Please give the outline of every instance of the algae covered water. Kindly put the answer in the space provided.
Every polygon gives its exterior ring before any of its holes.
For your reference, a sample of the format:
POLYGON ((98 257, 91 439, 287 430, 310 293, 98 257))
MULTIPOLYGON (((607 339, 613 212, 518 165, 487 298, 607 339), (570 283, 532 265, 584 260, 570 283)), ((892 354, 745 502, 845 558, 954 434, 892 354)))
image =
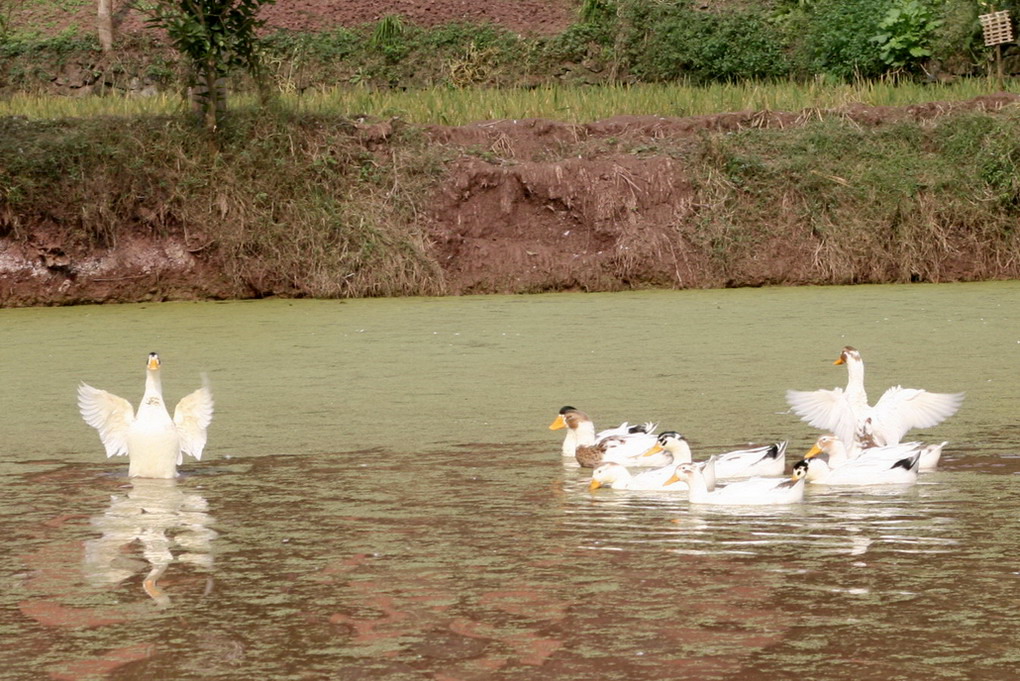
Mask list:
POLYGON ((1015 609, 1020 458, 1016 367, 1020 365, 1020 284, 1001 283, 426 299, 168 304, 1 311, 0 468, 6 476, 1 525, 9 547, 0 559, 3 678, 383 678, 388 679, 641 678, 1011 679, 1020 651, 1015 609), (893 384, 968 394, 958 415, 917 438, 949 441, 941 468, 910 489, 811 491, 801 506, 734 513, 693 508, 681 497, 587 489, 586 471, 562 466, 558 435, 545 428, 564 403, 584 409, 601 425, 650 420, 685 434, 699 456, 750 441, 790 440, 790 457, 804 452, 817 433, 788 413, 782 393, 845 384, 845 371, 831 363, 847 343, 862 350, 872 401, 893 384), (177 481, 128 480, 125 461, 106 460, 98 437, 77 415, 74 393, 80 380, 138 402, 148 351, 161 353, 165 396, 171 405, 208 377, 218 404, 203 462, 185 461, 177 481))

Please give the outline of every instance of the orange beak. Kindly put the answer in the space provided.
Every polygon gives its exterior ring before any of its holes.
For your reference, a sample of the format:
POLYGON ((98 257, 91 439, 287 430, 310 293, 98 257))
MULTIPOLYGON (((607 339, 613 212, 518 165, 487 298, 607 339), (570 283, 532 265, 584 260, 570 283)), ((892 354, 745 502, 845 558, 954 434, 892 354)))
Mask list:
POLYGON ((672 484, 681 481, 679 477, 678 477, 675 472, 667 481, 663 483, 664 487, 672 484))
POLYGON ((561 414, 550 424, 549 429, 552 430, 556 430, 561 429, 566 427, 566 423, 562 414, 561 414))
POLYGON ((841 365, 845 363, 843 358, 842 355, 840 357, 836 359, 833 363, 835 365, 841 365))
POLYGON ((598 480, 593 479, 590 483, 589 486, 589 490, 592 491, 599 489, 602 485, 601 484, 598 480))
POLYGON ((814 457, 823 452, 816 444, 811 449, 807 454, 806 453, 804 459, 809 459, 814 457))
POLYGON ((152 370, 157 370, 160 366, 160 362, 158 358, 153 357, 148 360, 147 369, 152 370))
POLYGON ((641 455, 641 457, 651 456, 665 449, 658 443, 654 444, 654 445, 641 455))

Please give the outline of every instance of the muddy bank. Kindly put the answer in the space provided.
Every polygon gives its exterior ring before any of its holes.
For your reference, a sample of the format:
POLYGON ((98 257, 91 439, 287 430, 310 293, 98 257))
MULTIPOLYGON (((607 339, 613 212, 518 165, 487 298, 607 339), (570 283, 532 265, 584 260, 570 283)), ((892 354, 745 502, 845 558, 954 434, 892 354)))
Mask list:
MULTIPOLYGON (((1018 97, 1001 94, 963 103, 901 108, 850 107, 836 112, 747 112, 689 118, 621 117, 580 126, 544 120, 494 121, 461 127, 429 127, 410 131, 396 120, 352 124, 344 133, 357 173, 326 180, 336 184, 371 173, 388 173, 370 193, 348 196, 350 202, 379 201, 377 213, 399 199, 409 208, 389 216, 394 230, 410 235, 405 244, 388 235, 367 245, 348 235, 319 242, 308 217, 288 217, 275 205, 271 218, 282 234, 271 246, 228 241, 224 232, 248 229, 268 187, 245 204, 245 184, 189 195, 180 185, 172 191, 92 205, 91 193, 54 189, 45 208, 7 200, 0 204, 0 306, 14 306, 181 299, 487 293, 881 282, 973 280, 1020 277, 1015 168, 1002 165, 1016 138, 1018 97), (407 174, 397 154, 428 154, 442 161, 432 175, 407 174), (82 239, 84 216, 104 221, 104 238, 82 239), (315 249, 343 249, 334 260, 310 260, 315 249), (408 139, 417 139, 421 150, 408 152, 408 139), (313 236, 293 237, 300 227, 313 236)), ((294 201, 324 185, 318 176, 273 201, 294 201)), ((103 192, 128 191, 109 179, 103 192)))

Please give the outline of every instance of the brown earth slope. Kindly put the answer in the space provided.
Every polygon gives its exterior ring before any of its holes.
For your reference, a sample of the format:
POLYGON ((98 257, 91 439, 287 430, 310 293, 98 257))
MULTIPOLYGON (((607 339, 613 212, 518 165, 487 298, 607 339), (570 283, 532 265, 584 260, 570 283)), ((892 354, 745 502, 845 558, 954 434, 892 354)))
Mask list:
MULTIPOLYGON (((373 23, 386 16, 399 15, 406 21, 425 28, 455 22, 479 24, 490 23, 521 34, 546 35, 562 32, 575 18, 577 3, 570 0, 489 0, 482 2, 467 0, 279 0, 275 4, 264 7, 262 13, 268 28, 298 31, 321 31, 373 23)), ((13 7, 12 26, 41 30, 55 34, 70 28, 89 30, 96 25, 95 2, 77 6, 73 3, 34 3, 13 7)), ((119 30, 130 33, 144 29, 144 16, 139 12, 124 8, 126 3, 119 1, 114 3, 118 10, 119 30)))
MULTIPOLYGON (((705 177, 694 177, 682 154, 634 154, 623 149, 669 145, 674 149, 706 133, 725 133, 747 128, 788 128, 802 123, 808 114, 773 112, 741 112, 684 118, 622 116, 581 126, 545 120, 495 121, 454 128, 432 128, 435 140, 464 149, 485 149, 504 160, 499 164, 467 154, 455 160, 434 204, 432 217, 435 257, 442 266, 451 292, 521 292, 562 289, 617 290, 633 286, 702 287, 827 283, 808 265, 817 260, 819 241, 793 224, 760 240, 753 252, 735 257, 736 268, 720 267, 693 227, 695 215, 706 210, 696 186, 705 184, 705 177), (543 160, 550 150, 574 147, 581 152, 565 160, 543 160)), ((1020 101, 1016 96, 1002 94, 957 104, 937 103, 902 108, 855 105, 842 112, 847 119, 864 126, 885 126, 901 121, 926 121, 953 111, 972 110, 987 111, 1020 101)), ((909 273, 907 277, 933 280, 975 277, 974 266, 962 248, 938 263, 938 273, 909 273)), ((876 273, 875 281, 903 279, 903 272, 876 273)), ((833 272, 828 283, 849 283, 853 278, 833 272)))
MULTIPOLYGON (((753 127, 787 128, 803 123, 804 115, 773 112, 742 112, 689 118, 619 117, 582 126, 546 120, 500 120, 459 127, 432 126, 425 131, 433 143, 449 149, 447 171, 430 200, 425 220, 431 240, 428 254, 443 273, 442 290, 450 294, 563 290, 618 290, 633 287, 706 287, 870 281, 939 281, 1013 275, 1012 271, 986 271, 977 259, 981 246, 967 229, 947 234, 938 251, 919 272, 872 270, 851 276, 817 267, 824 242, 798 221, 763 227, 752 250, 735 247, 722 267, 696 226, 696 216, 711 213, 695 186, 704 183, 677 149, 701 136, 753 127), (667 142, 674 153, 633 153, 634 145, 660 146, 667 142)), ((111 250, 80 252, 62 241, 58 227, 41 221, 22 230, 22 238, 0 237, 0 302, 1 306, 309 294, 298 283, 289 289, 227 283, 219 271, 214 249, 186 233, 159 239, 139 237, 120 240, 111 250)), ((956 109, 991 110, 1020 101, 1016 95, 998 95, 958 104, 935 104, 904 108, 852 107, 841 114, 860 126, 879 126, 904 120, 926 121, 956 109)), ((364 144, 384 158, 390 143, 391 123, 363 126, 364 144)))

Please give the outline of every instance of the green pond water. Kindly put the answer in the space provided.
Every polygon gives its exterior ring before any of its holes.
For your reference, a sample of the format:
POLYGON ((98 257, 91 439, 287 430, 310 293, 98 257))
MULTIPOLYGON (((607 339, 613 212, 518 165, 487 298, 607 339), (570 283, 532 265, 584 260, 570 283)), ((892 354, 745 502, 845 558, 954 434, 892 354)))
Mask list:
POLYGON ((730 679, 1015 679, 1020 663, 1020 399, 1020 282, 986 284, 885 286, 338 301, 258 301, 0 310, 0 471, 5 477, 0 528, 8 549, 0 555, 0 678, 23 679, 730 679), (831 363, 847 343, 862 350, 872 402, 891 384, 968 394, 960 411, 945 423, 908 437, 949 442, 939 469, 910 488, 809 490, 803 505, 738 510, 691 507, 683 496, 587 489, 589 472, 562 463, 561 433, 546 429, 562 405, 579 406, 603 426, 646 420, 685 433, 697 457, 750 442, 790 441, 789 458, 799 457, 819 434, 787 411, 783 392, 845 385, 846 372, 831 363), (186 460, 176 481, 129 480, 126 460, 106 459, 98 435, 78 416, 74 392, 80 380, 138 403, 148 351, 161 353, 164 393, 171 404, 209 378, 217 404, 203 461, 186 460))

